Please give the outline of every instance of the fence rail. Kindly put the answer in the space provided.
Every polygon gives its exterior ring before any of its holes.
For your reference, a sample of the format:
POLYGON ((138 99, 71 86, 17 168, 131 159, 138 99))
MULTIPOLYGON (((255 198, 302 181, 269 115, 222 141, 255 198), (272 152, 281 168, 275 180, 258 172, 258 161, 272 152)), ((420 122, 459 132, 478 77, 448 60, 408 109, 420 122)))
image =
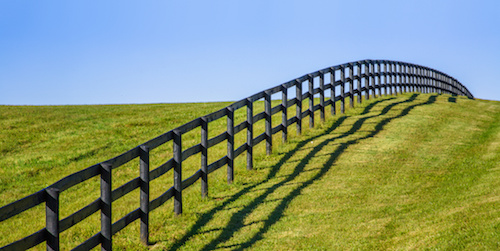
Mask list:
POLYGON ((182 191, 201 179, 201 194, 204 198, 208 193, 208 174, 227 165, 227 182, 232 183, 234 176, 234 159, 247 152, 247 169, 253 169, 253 147, 262 142, 266 141, 266 154, 272 154, 272 135, 282 132, 282 140, 287 141, 288 127, 296 123, 297 133, 301 133, 303 120, 309 117, 309 127, 315 127, 315 113, 319 110, 321 122, 325 119, 326 108, 330 106, 332 116, 336 111, 336 102, 340 101, 340 111, 344 114, 347 98, 350 108, 354 106, 355 101, 360 104, 364 93, 364 99, 375 98, 379 95, 390 95, 411 92, 429 93, 433 92, 467 96, 469 98, 474 98, 465 86, 455 79, 439 71, 427 67, 403 62, 382 60, 364 60, 338 65, 320 70, 258 93, 234 103, 220 110, 195 119, 144 143, 120 155, 72 174, 37 192, 0 208, 0 222, 15 216, 38 205, 45 203, 46 219, 46 227, 28 236, 0 248, 2 250, 25 250, 46 241, 47 250, 59 250, 60 234, 98 211, 101 213, 101 231, 73 249, 76 250, 88 250, 100 244, 102 250, 112 250, 112 236, 136 220, 140 220, 140 237, 142 242, 147 245, 149 236, 149 212, 173 198, 175 214, 182 214, 182 191), (63 219, 59 218, 59 194, 72 187, 96 176, 100 176, 100 197, 76 212, 63 219), (140 189, 140 205, 122 218, 113 223, 111 215, 113 202, 136 189, 140 189), (140 176, 113 190, 112 189, 113 170, 138 158, 140 165, 140 176), (157 198, 149 199, 149 185, 151 181, 164 175, 173 168, 174 185, 157 198), (171 141, 173 145, 172 158, 154 169, 150 169, 150 151, 171 141), (183 181, 182 163, 189 157, 201 153, 200 169, 183 181), (227 140, 227 155, 213 162, 208 164, 208 149, 227 140), (225 117, 227 121, 227 131, 208 139, 208 123, 225 117), (197 128, 201 131, 201 142, 185 150, 182 144, 182 135, 197 128), (247 117, 244 122, 234 125, 234 115, 235 111, 246 107, 247 117), (239 146, 234 146, 234 136, 247 129, 247 142, 239 146), (265 133, 255 136, 253 132, 254 123, 265 120, 265 133), (265 109, 262 113, 254 114, 253 103, 264 98, 265 109), (282 103, 274 107, 271 106, 271 95, 281 93, 282 103), (272 115, 282 112, 282 123, 272 128, 272 115), (290 118, 287 110, 292 106, 296 106, 296 115, 290 118), (289 99, 287 91, 291 88, 295 88, 295 97, 289 99), (309 108, 303 111, 302 105, 306 100, 309 108), (315 96, 319 93, 319 104, 315 104, 315 96), (315 78, 319 83, 319 87, 314 87, 315 78), (325 83, 325 76, 329 78, 329 83, 325 83), (307 81, 308 87, 302 88, 307 81))

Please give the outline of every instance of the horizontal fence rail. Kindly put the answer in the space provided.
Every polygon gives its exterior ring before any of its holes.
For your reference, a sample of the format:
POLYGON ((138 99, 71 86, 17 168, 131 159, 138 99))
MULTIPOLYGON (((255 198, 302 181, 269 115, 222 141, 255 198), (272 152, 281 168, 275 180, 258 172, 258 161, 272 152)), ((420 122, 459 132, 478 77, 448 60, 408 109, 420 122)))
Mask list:
POLYGON ((45 204, 46 226, 30 235, 0 248, 2 250, 25 250, 45 242, 48 250, 59 250, 60 234, 98 211, 101 215, 101 231, 77 246, 73 250, 88 250, 100 245, 102 250, 112 250, 112 236, 136 220, 140 220, 140 240, 147 245, 149 240, 149 213, 173 198, 175 215, 182 214, 182 190, 201 180, 201 197, 208 195, 208 175, 223 166, 227 166, 227 182, 232 183, 234 179, 234 160, 246 152, 247 158, 246 165, 249 170, 253 168, 253 148, 258 144, 265 141, 266 153, 272 154, 273 135, 281 132, 283 141, 287 140, 289 127, 295 124, 297 133, 301 133, 303 120, 309 117, 309 127, 315 127, 315 114, 318 110, 322 122, 325 118, 325 113, 328 105, 333 116, 336 112, 336 103, 340 101, 340 112, 344 113, 347 99, 350 107, 354 107, 354 102, 361 103, 363 99, 375 98, 380 95, 395 95, 408 92, 433 93, 460 95, 473 99, 473 95, 457 80, 439 71, 427 67, 403 62, 383 60, 363 60, 334 66, 320 70, 258 93, 234 103, 220 110, 195 119, 108 160, 67 176, 46 188, 0 208, 0 222, 4 221, 41 204, 45 204), (100 177, 100 197, 64 219, 59 218, 59 193, 94 177, 100 177), (140 189, 140 205, 122 218, 113 223, 111 215, 113 202, 136 189, 140 189), (113 170, 129 162, 139 160, 140 176, 112 190, 113 170), (173 169, 174 185, 156 198, 149 198, 149 183, 173 169), (173 147, 172 158, 154 169, 150 168, 150 153, 153 149, 170 142, 173 147), (182 170, 182 162, 191 156, 201 153, 200 169, 185 179, 182 170), (227 141, 227 155, 213 162, 208 164, 208 149, 224 141, 227 141), (208 123, 224 118, 227 120, 227 131, 208 139, 208 123), (187 149, 183 148, 182 135, 195 129, 201 130, 201 142, 187 149), (240 109, 246 109, 246 120, 239 124, 234 125, 234 113, 240 109), (246 130, 247 142, 239 146, 234 145, 234 135, 246 130), (265 132, 259 135, 254 135, 253 127, 255 123, 263 119, 265 124, 265 132), (254 115, 254 103, 263 99, 265 108, 263 112, 254 115), (274 107, 271 106, 271 95, 281 93, 282 103, 274 107), (271 119, 273 114, 282 113, 281 124, 273 128, 271 119), (292 118, 288 112, 288 108, 296 106, 296 114, 292 118), (315 95, 319 95, 319 104, 315 104, 315 95), (308 109, 303 110, 303 104, 308 104, 308 109), (295 89, 295 98, 289 96, 295 89), (302 86, 307 82, 307 87, 302 86))

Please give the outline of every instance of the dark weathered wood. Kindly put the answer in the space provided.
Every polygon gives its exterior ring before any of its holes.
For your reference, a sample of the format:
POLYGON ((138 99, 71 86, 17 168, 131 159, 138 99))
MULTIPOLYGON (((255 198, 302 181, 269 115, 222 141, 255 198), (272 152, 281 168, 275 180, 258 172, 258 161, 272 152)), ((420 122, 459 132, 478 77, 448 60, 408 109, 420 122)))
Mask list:
POLYGON ((188 158, 196 154, 201 152, 201 144, 197 144, 187 149, 182 152, 182 161, 184 161, 188 158))
POLYGON ((101 250, 112 250, 112 166, 107 163, 102 163, 101 166, 101 250))
POLYGON ((369 74, 369 65, 366 61, 364 64, 364 73, 365 71, 364 77, 365 83, 364 85, 366 89, 365 94, 365 99, 368 100, 370 96, 370 92, 371 88, 370 89, 369 74))
POLYGON ((201 170, 197 170, 193 175, 182 181, 182 188, 183 190, 187 188, 193 184, 199 179, 200 179, 201 175, 201 170))
POLYGON ((216 120, 221 118, 225 116, 226 116, 226 108, 224 108, 204 116, 206 117, 208 123, 209 123, 216 120))
POLYGON ((173 158, 169 159, 169 160, 150 172, 150 181, 151 181, 161 176, 173 168, 173 158))
POLYGON ((297 117, 296 118, 295 116, 287 120, 287 125, 289 126, 295 123, 297 123, 298 120, 297 117))
POLYGON ((227 143, 227 155, 228 159, 227 170, 227 180, 228 184, 232 183, 234 179, 234 110, 230 107, 228 107, 227 112, 227 132, 228 136, 227 143))
POLYGON ((155 199, 150 202, 150 211, 152 211, 162 205, 171 198, 174 197, 175 190, 173 186, 172 186, 164 193, 155 199))
POLYGON ((59 193, 59 189, 55 188, 48 188, 44 191, 46 191, 46 234, 47 232, 46 241, 46 249, 51 251, 60 249, 59 240, 59 193))
POLYGON ((281 90, 282 92, 282 104, 281 102, 282 110, 282 120, 281 124, 283 128, 282 133, 282 140, 284 144, 287 140, 288 132, 287 118, 288 118, 287 114, 288 102, 287 91, 289 90, 285 87, 283 85, 281 90))
POLYGON ((94 248, 101 243, 101 233, 98 233, 93 236, 73 249, 71 250, 74 251, 86 251, 90 250, 94 248))
POLYGON ((271 110, 271 97, 270 93, 266 92, 265 97, 265 114, 266 114, 265 119, 265 123, 266 143, 266 154, 269 155, 272 153, 272 132, 271 134, 272 127, 271 129, 272 124, 271 117, 272 119, 271 110))
POLYGON ((209 174, 223 166, 227 164, 227 161, 228 159, 226 155, 218 160, 212 163, 208 166, 208 172, 209 174))
POLYGON ((168 132, 163 134, 143 144, 144 145, 148 146, 150 150, 152 150, 165 143, 171 140, 172 140, 173 136, 172 130, 168 132))
POLYGON ((177 129, 181 131, 181 134, 183 134, 188 132, 200 126, 201 124, 201 118, 198 118, 178 127, 177 129))
POLYGON ((176 129, 174 131, 173 148, 173 152, 174 164, 173 162, 174 170, 174 211, 176 215, 180 215, 182 212, 182 155, 182 135, 180 130, 176 129))
POLYGON ((297 120, 296 125, 297 134, 299 135, 301 134, 302 124, 302 82, 298 80, 297 79, 296 88, 296 97, 297 101, 296 106, 296 116, 297 120))
POLYGON ((341 105, 340 110, 343 115, 345 112, 345 69, 346 68, 342 67, 340 73, 340 85, 341 105))
POLYGON ((237 157, 248 149, 248 145, 249 144, 245 143, 244 144, 237 148, 234 152, 234 157, 237 158, 237 157))
POLYGON ((26 250, 31 248, 45 241, 46 239, 47 232, 45 228, 44 228, 28 236, 0 248, 3 251, 11 251, 26 250))
POLYGON ((16 215, 40 204, 44 202, 46 198, 45 194, 45 190, 41 190, 25 197, 0 208, 0 222, 12 217, 16 215))
POLYGON ((247 131, 247 146, 248 144, 247 151, 247 169, 252 171, 253 167, 253 123, 254 125, 253 118, 253 104, 254 103, 249 100, 247 102, 247 120, 248 124, 247 131))
POLYGON ((357 68, 357 77, 356 75, 357 81, 357 92, 358 90, 357 99, 358 103, 361 103, 362 101, 362 94, 361 77, 361 65, 358 65, 357 68))
POLYGON ((134 179, 117 188, 112 191, 112 201, 115 201, 134 190, 140 187, 141 183, 141 181, 140 177, 138 177, 134 179))
POLYGON ((254 146, 258 144, 264 140, 266 139, 267 135, 265 132, 259 135, 254 139, 253 140, 253 144, 254 146))
POLYGON ((308 109, 310 114, 309 119, 309 128, 314 128, 314 109, 313 111, 314 105, 314 79, 311 75, 308 80, 308 85, 309 107, 308 109))
POLYGON ((209 148, 216 145, 220 143, 228 138, 228 136, 227 132, 223 132, 217 136, 208 140, 208 148, 209 148))
POLYGON ((271 134, 273 135, 283 130, 283 126, 284 125, 280 124, 275 127, 271 129, 271 134))
POLYGON ((292 106, 297 104, 297 98, 292 98, 294 99, 289 99, 287 102, 287 108, 291 107, 292 106))
POLYGON ((348 94, 350 101, 350 108, 353 108, 354 106, 354 87, 353 80, 354 82, 353 73, 353 64, 349 64, 349 79, 347 80, 349 84, 349 96, 348 94))
POLYGON ((112 166, 113 169, 117 168, 129 162, 138 157, 139 157, 140 151, 139 152, 139 147, 136 147, 120 155, 108 160, 103 162, 104 163, 108 165, 112 166))
POLYGON ((271 115, 277 114, 278 113, 282 111, 283 110, 283 106, 281 105, 282 104, 278 105, 274 107, 271 108, 271 115))
POLYGON ((60 192, 64 191, 71 187, 80 183, 96 176, 100 174, 100 164, 97 164, 77 172, 63 178, 50 186, 51 187, 56 188, 60 190, 60 192))
POLYGON ((136 220, 140 218, 141 214, 140 208, 137 208, 123 217, 117 221, 112 225, 112 235, 114 235, 130 224, 136 220))
POLYGON ((266 112, 262 112, 257 114, 253 117, 253 121, 254 123, 259 121, 263 119, 265 119, 266 114, 264 113, 266 112))
POLYGON ((234 133, 235 135, 242 131, 242 130, 246 129, 248 125, 247 121, 244 121, 234 127, 234 133))
POLYGON ((331 111, 331 115, 335 115, 336 113, 336 104, 335 99, 336 95, 335 86, 335 71, 332 67, 331 69, 330 80, 330 86, 331 84, 330 91, 331 111))
POLYGON ((202 116, 201 127, 201 144, 200 142, 201 148, 201 169, 200 167, 201 173, 201 197, 205 199, 208 195, 208 123, 206 118, 202 116))
POLYGON ((149 243, 149 206, 150 184, 150 171, 149 173, 150 165, 150 161, 149 148, 145 145, 140 147, 141 152, 140 155, 140 239, 143 244, 148 245, 149 243))
POLYGON ((59 232, 63 232, 73 226, 100 210, 101 204, 101 199, 99 198, 94 201, 76 212, 60 221, 59 226, 59 232))

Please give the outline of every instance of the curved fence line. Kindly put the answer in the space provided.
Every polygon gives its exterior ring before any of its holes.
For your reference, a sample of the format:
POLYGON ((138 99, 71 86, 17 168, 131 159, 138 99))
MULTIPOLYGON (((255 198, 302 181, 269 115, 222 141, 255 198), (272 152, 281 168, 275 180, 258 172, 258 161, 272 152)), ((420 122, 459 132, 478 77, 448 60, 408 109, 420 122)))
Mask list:
POLYGON ((100 244, 102 250, 112 250, 112 236, 136 220, 140 220, 140 237, 142 242, 147 245, 149 238, 149 212, 157 208, 173 197, 175 214, 182 214, 182 190, 201 179, 201 193, 204 198, 208 192, 208 174, 227 165, 227 183, 233 182, 234 159, 246 152, 247 158, 247 169, 253 169, 253 147, 261 142, 266 141, 266 154, 272 154, 272 135, 281 132, 283 141, 287 141, 288 127, 295 124, 297 133, 301 133, 303 120, 309 116, 309 127, 314 127, 316 110, 320 112, 320 119, 324 121, 326 108, 330 105, 332 116, 336 113, 336 103, 340 104, 341 114, 345 111, 346 100, 350 100, 349 106, 353 107, 355 102, 361 103, 363 99, 375 98, 379 95, 394 95, 407 92, 429 93, 434 92, 473 97, 466 87, 455 79, 439 71, 427 67, 403 62, 383 60, 363 60, 334 66, 314 72, 258 93, 234 103, 220 110, 195 119, 144 143, 118 156, 65 177, 44 189, 0 208, 0 222, 15 216, 38 205, 45 203, 46 213, 46 227, 26 237, 0 248, 2 250, 25 250, 46 241, 47 250, 59 250, 60 234, 100 210, 101 216, 101 231, 76 247, 74 250, 88 250, 100 244), (59 194, 68 189, 95 176, 100 176, 100 197, 78 211, 63 219, 59 219, 59 194), (140 189, 140 206, 113 224, 111 216, 113 202, 136 189, 140 189), (113 190, 111 185, 113 169, 139 158, 140 168, 140 176, 113 190), (149 182, 165 174, 173 168, 174 185, 157 198, 150 199, 149 190, 149 182), (151 170, 150 165, 150 151, 171 141, 173 145, 172 158, 161 165, 151 170), (200 169, 183 181, 182 162, 189 157, 201 153, 200 169), (182 148, 182 135, 196 128, 201 129, 201 143, 187 149, 182 148), (227 140, 227 155, 212 163, 208 163, 208 149, 227 140), (208 123, 225 117, 227 121, 227 131, 208 139, 208 123), (234 111, 246 107, 247 119, 238 125, 234 125, 234 111), (261 120, 265 120, 265 132, 255 137, 253 131, 253 124, 261 120), (246 130, 247 142, 239 146, 234 146, 234 135, 246 130), (254 115, 253 103, 264 99, 265 111, 254 115), (273 128, 271 121, 272 115, 282 112, 282 123, 273 128), (271 106, 271 95, 281 93, 282 103, 274 107, 271 106), (288 108, 296 106, 296 115, 289 118, 288 108), (290 88, 295 89, 295 98, 289 98, 287 92, 290 88), (319 104, 315 104, 315 95, 319 97, 319 104), (308 101, 308 109, 301 108, 308 101), (303 91, 303 85, 307 82, 307 89, 303 91))

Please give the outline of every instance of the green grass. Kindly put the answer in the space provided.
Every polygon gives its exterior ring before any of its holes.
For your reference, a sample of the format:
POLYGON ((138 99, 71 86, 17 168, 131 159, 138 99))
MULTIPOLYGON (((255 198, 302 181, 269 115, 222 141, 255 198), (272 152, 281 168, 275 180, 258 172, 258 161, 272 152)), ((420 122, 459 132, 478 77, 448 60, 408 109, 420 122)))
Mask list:
MULTIPOLYGON (((500 241, 500 102, 477 100, 433 94, 407 94, 398 96, 377 98, 350 110, 343 116, 327 117, 326 123, 320 123, 317 115, 316 129, 308 129, 307 119, 303 122, 304 133, 297 137, 292 126, 288 144, 282 144, 278 133, 274 138, 275 147, 271 156, 264 156, 264 142, 257 147, 254 171, 245 171, 245 155, 236 160, 235 182, 227 186, 224 167, 209 176, 209 199, 200 199, 199 182, 184 191, 184 214, 178 218, 174 216, 171 200, 150 214, 151 250, 244 249, 249 248, 261 250, 402 249, 499 250, 500 241)), ((0 137, 1 190, 0 199, 3 205, 36 191, 75 171, 107 159, 192 119, 224 107, 229 103, 199 104, 48 107, 0 107, 2 133, 0 137)), ((1 245, 44 227, 44 222, 33 224, 32 217, 44 217, 43 207, 39 207, 0 224, 1 245)), ((67 216, 99 196, 97 178, 62 193, 62 214, 67 216)), ((99 231, 99 214, 62 233, 62 249, 69 249, 99 231)), ((135 222, 113 237, 114 249, 145 250, 139 241, 139 223, 135 222)), ((138 191, 113 203, 113 221, 138 206, 138 191)), ((138 160, 114 171, 114 188, 138 175, 138 160)), ((171 186, 172 177, 170 173, 150 184, 153 199, 171 186)), ((171 157, 170 144, 155 151, 151 161, 156 166, 171 157)), ((188 159, 184 165, 184 177, 199 167, 198 155, 188 159)), ((223 142, 208 153, 212 162, 226 153, 223 142)), ((225 119, 209 125, 212 137, 225 130, 225 119)), ((182 139, 185 146, 197 144, 198 131, 192 131, 182 139)), ((244 109, 235 115, 237 124, 245 119, 244 109)), ((244 142, 246 132, 241 131, 236 140, 238 146, 244 142)), ((256 127, 255 137, 263 131, 263 122, 256 127)), ((273 116, 274 126, 282 119, 273 116)), ((288 114, 295 114, 293 107, 288 114)))

